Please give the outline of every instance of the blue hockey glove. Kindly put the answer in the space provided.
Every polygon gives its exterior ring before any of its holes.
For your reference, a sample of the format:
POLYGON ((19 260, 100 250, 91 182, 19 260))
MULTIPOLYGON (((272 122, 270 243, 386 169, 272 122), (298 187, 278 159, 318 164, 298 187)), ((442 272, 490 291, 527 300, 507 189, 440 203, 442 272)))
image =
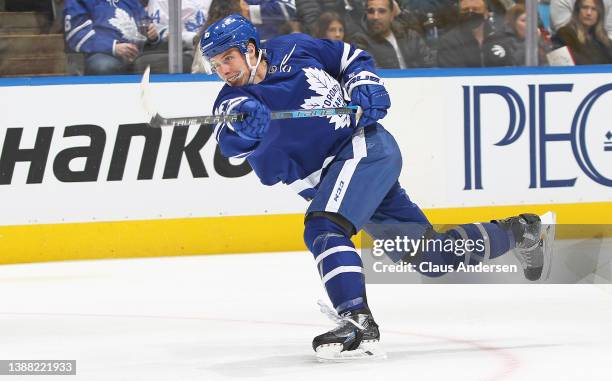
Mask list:
POLYGON ((387 113, 387 109, 391 106, 389 95, 384 86, 375 84, 363 84, 355 87, 351 93, 351 100, 350 105, 356 105, 362 108, 363 113, 356 127, 364 127, 370 125, 383 118, 387 113))
POLYGON ((232 122, 233 129, 242 138, 250 140, 261 140, 268 129, 270 121, 270 110, 262 103, 254 99, 248 99, 238 104, 234 109, 235 112, 246 114, 244 120, 239 122, 232 122))

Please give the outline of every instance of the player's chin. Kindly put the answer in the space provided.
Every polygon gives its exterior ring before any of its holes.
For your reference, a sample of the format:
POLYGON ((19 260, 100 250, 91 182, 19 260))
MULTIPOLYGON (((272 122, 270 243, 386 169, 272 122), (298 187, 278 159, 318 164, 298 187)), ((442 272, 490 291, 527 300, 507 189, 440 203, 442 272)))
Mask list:
POLYGON ((226 77, 225 82, 231 86, 240 86, 244 84, 244 77, 241 72, 237 74, 226 77))

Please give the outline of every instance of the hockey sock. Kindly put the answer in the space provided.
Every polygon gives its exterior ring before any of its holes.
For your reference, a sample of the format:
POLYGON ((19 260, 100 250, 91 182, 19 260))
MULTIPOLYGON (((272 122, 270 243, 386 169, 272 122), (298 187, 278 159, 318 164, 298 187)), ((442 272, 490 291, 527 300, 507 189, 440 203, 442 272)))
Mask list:
POLYGON ((328 219, 323 217, 316 217, 306 220, 304 236, 305 243, 314 256, 316 265, 328 295, 334 307, 339 314, 358 309, 366 308, 365 291, 365 285, 362 261, 348 235, 341 227, 328 219))

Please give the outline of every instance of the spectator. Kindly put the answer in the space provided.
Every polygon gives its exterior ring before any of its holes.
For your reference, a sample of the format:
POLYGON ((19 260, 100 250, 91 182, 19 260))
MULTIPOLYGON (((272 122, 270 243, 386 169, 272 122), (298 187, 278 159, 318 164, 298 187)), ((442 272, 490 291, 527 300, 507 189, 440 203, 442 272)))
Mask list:
MULTIPOLYGON (((211 0, 181 0, 182 38, 184 48, 188 50, 193 50, 193 41, 198 31, 202 28, 205 23, 211 0)), ((168 0, 149 0, 147 7, 147 12, 158 30, 161 41, 168 41, 169 13, 168 0)))
POLYGON ((394 22, 401 24, 404 28, 412 29, 416 31, 423 36, 425 33, 424 25, 428 20, 428 14, 421 15, 416 12, 411 8, 407 6, 408 2, 407 0, 393 0, 393 4, 394 22))
POLYGON ((362 49, 367 50, 374 59, 378 68, 408 68, 432 66, 434 59, 431 51, 417 32, 393 21, 399 10, 394 5, 393 0, 366 0, 366 10, 367 14, 364 28, 367 32, 357 34, 353 39, 356 45, 362 49))
POLYGON ((128 73, 132 71, 134 62, 139 56, 145 42, 151 42, 159 39, 155 27, 151 24, 142 23, 146 18, 146 12, 140 0, 107 1, 87 0, 66 0, 64 7, 65 20, 65 40, 70 50, 86 54, 85 63, 85 74, 111 74, 128 73), (147 25, 145 30, 140 29, 140 25, 147 25))
POLYGON ((555 37, 555 41, 558 46, 567 46, 576 65, 597 64, 607 64, 612 63, 612 43, 604 26, 604 6, 602 0, 577 0, 574 6, 571 18, 568 24, 560 28, 555 37))
POLYGON ((524 0, 519 0, 516 2, 513 0, 485 0, 488 11, 488 22, 491 27, 496 31, 503 34, 506 28, 506 19, 507 11, 511 9, 517 2, 523 2, 524 5, 524 0))
POLYGON ((249 18, 250 16, 249 6, 245 0, 212 0, 209 7, 208 16, 205 24, 200 31, 202 31, 212 24, 216 21, 221 19, 231 14, 240 14, 246 18, 249 18))
POLYGON ((352 36, 361 32, 364 32, 361 27, 361 21, 365 13, 363 0, 296 0, 297 14, 298 20, 300 21, 305 32, 314 35, 317 33, 317 26, 320 16, 325 12, 335 12, 344 20, 345 28, 345 36, 347 40, 351 40, 352 36))
POLYGON ((400 0, 400 6, 404 14, 407 10, 415 16, 421 25, 427 22, 430 17, 435 21, 435 25, 440 33, 441 34, 456 24, 457 13, 456 11, 458 2, 455 0, 400 0))
MULTIPOLYGON (((455 26, 459 23, 457 11, 459 0, 400 0, 402 7, 409 8, 422 24, 426 22, 430 15, 435 21, 436 26, 441 34, 455 26)), ((524 0, 495 0, 485 0, 488 11, 488 20, 492 28, 502 32, 505 26, 505 16, 508 10, 514 5, 519 2, 524 2, 524 0)))
MULTIPOLYGON (((575 4, 575 0, 551 0, 550 7, 550 17, 553 31, 555 32, 570 22, 575 4)), ((609 37, 612 38, 612 0, 604 0, 605 20, 604 24, 609 37)))
POLYGON ((317 23, 314 36, 318 38, 324 38, 343 41, 345 36, 345 26, 344 21, 337 13, 333 12, 325 12, 321 14, 317 23))
MULTIPOLYGON (((149 65, 152 73, 168 73, 168 61, 169 16, 168 0, 149 0, 146 9, 149 17, 159 34, 158 40, 153 44, 145 48, 143 54, 138 60, 137 71, 142 71, 149 65)), ((199 31, 203 26, 205 22, 211 0, 182 0, 181 5, 181 10, 182 30, 181 37, 183 48, 183 56, 182 60, 183 66, 182 72, 189 72, 192 64, 193 56, 194 39, 199 31)))
POLYGON ((504 33, 496 32, 488 22, 489 12, 484 0, 461 0, 459 4, 459 23, 440 38, 438 53, 438 65, 442 67, 474 67, 507 66, 512 65, 509 39, 504 33))
MULTIPOLYGON (((506 23, 508 31, 510 45, 513 64, 516 66, 521 66, 526 64, 526 48, 525 44, 526 30, 526 10, 524 4, 515 4, 506 14, 506 23)), ((545 33, 538 29, 539 42, 538 57, 538 62, 540 66, 548 65, 547 64, 546 52, 550 50, 550 41, 544 40, 545 33)))
MULTIPOLYGON (((279 35, 284 34, 288 31, 296 31, 297 25, 292 24, 297 21, 295 0, 239 0, 243 9, 246 2, 246 12, 244 11, 241 13, 254 24, 259 32, 260 38, 264 41, 279 35), (287 23, 290 26, 287 28, 287 23)), ((232 2, 232 0, 225 0, 228 2, 232 2)))

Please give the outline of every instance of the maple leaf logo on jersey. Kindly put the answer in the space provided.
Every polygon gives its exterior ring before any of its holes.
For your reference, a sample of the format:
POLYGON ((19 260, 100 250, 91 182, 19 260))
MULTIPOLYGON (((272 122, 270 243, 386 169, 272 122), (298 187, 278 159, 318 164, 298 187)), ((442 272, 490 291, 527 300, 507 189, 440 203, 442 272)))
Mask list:
POLYGON ((201 10, 198 10, 193 20, 194 21, 189 21, 185 23, 185 29, 190 32, 195 32, 199 31, 204 24, 206 20, 205 15, 201 10))
MULTIPOLYGON (((304 109, 325 108, 333 108, 345 106, 342 89, 339 83, 326 72, 317 68, 303 68, 309 85, 309 89, 314 91, 317 95, 304 100, 306 101, 300 106, 304 109)), ((350 116, 346 115, 328 116, 330 123, 335 123, 335 129, 338 129, 350 126, 350 116)))
POLYGON ((120 8, 115 9, 115 17, 109 20, 108 22, 120 31, 125 39, 132 42, 141 41, 145 41, 146 37, 139 33, 136 23, 132 17, 124 10, 120 8))

